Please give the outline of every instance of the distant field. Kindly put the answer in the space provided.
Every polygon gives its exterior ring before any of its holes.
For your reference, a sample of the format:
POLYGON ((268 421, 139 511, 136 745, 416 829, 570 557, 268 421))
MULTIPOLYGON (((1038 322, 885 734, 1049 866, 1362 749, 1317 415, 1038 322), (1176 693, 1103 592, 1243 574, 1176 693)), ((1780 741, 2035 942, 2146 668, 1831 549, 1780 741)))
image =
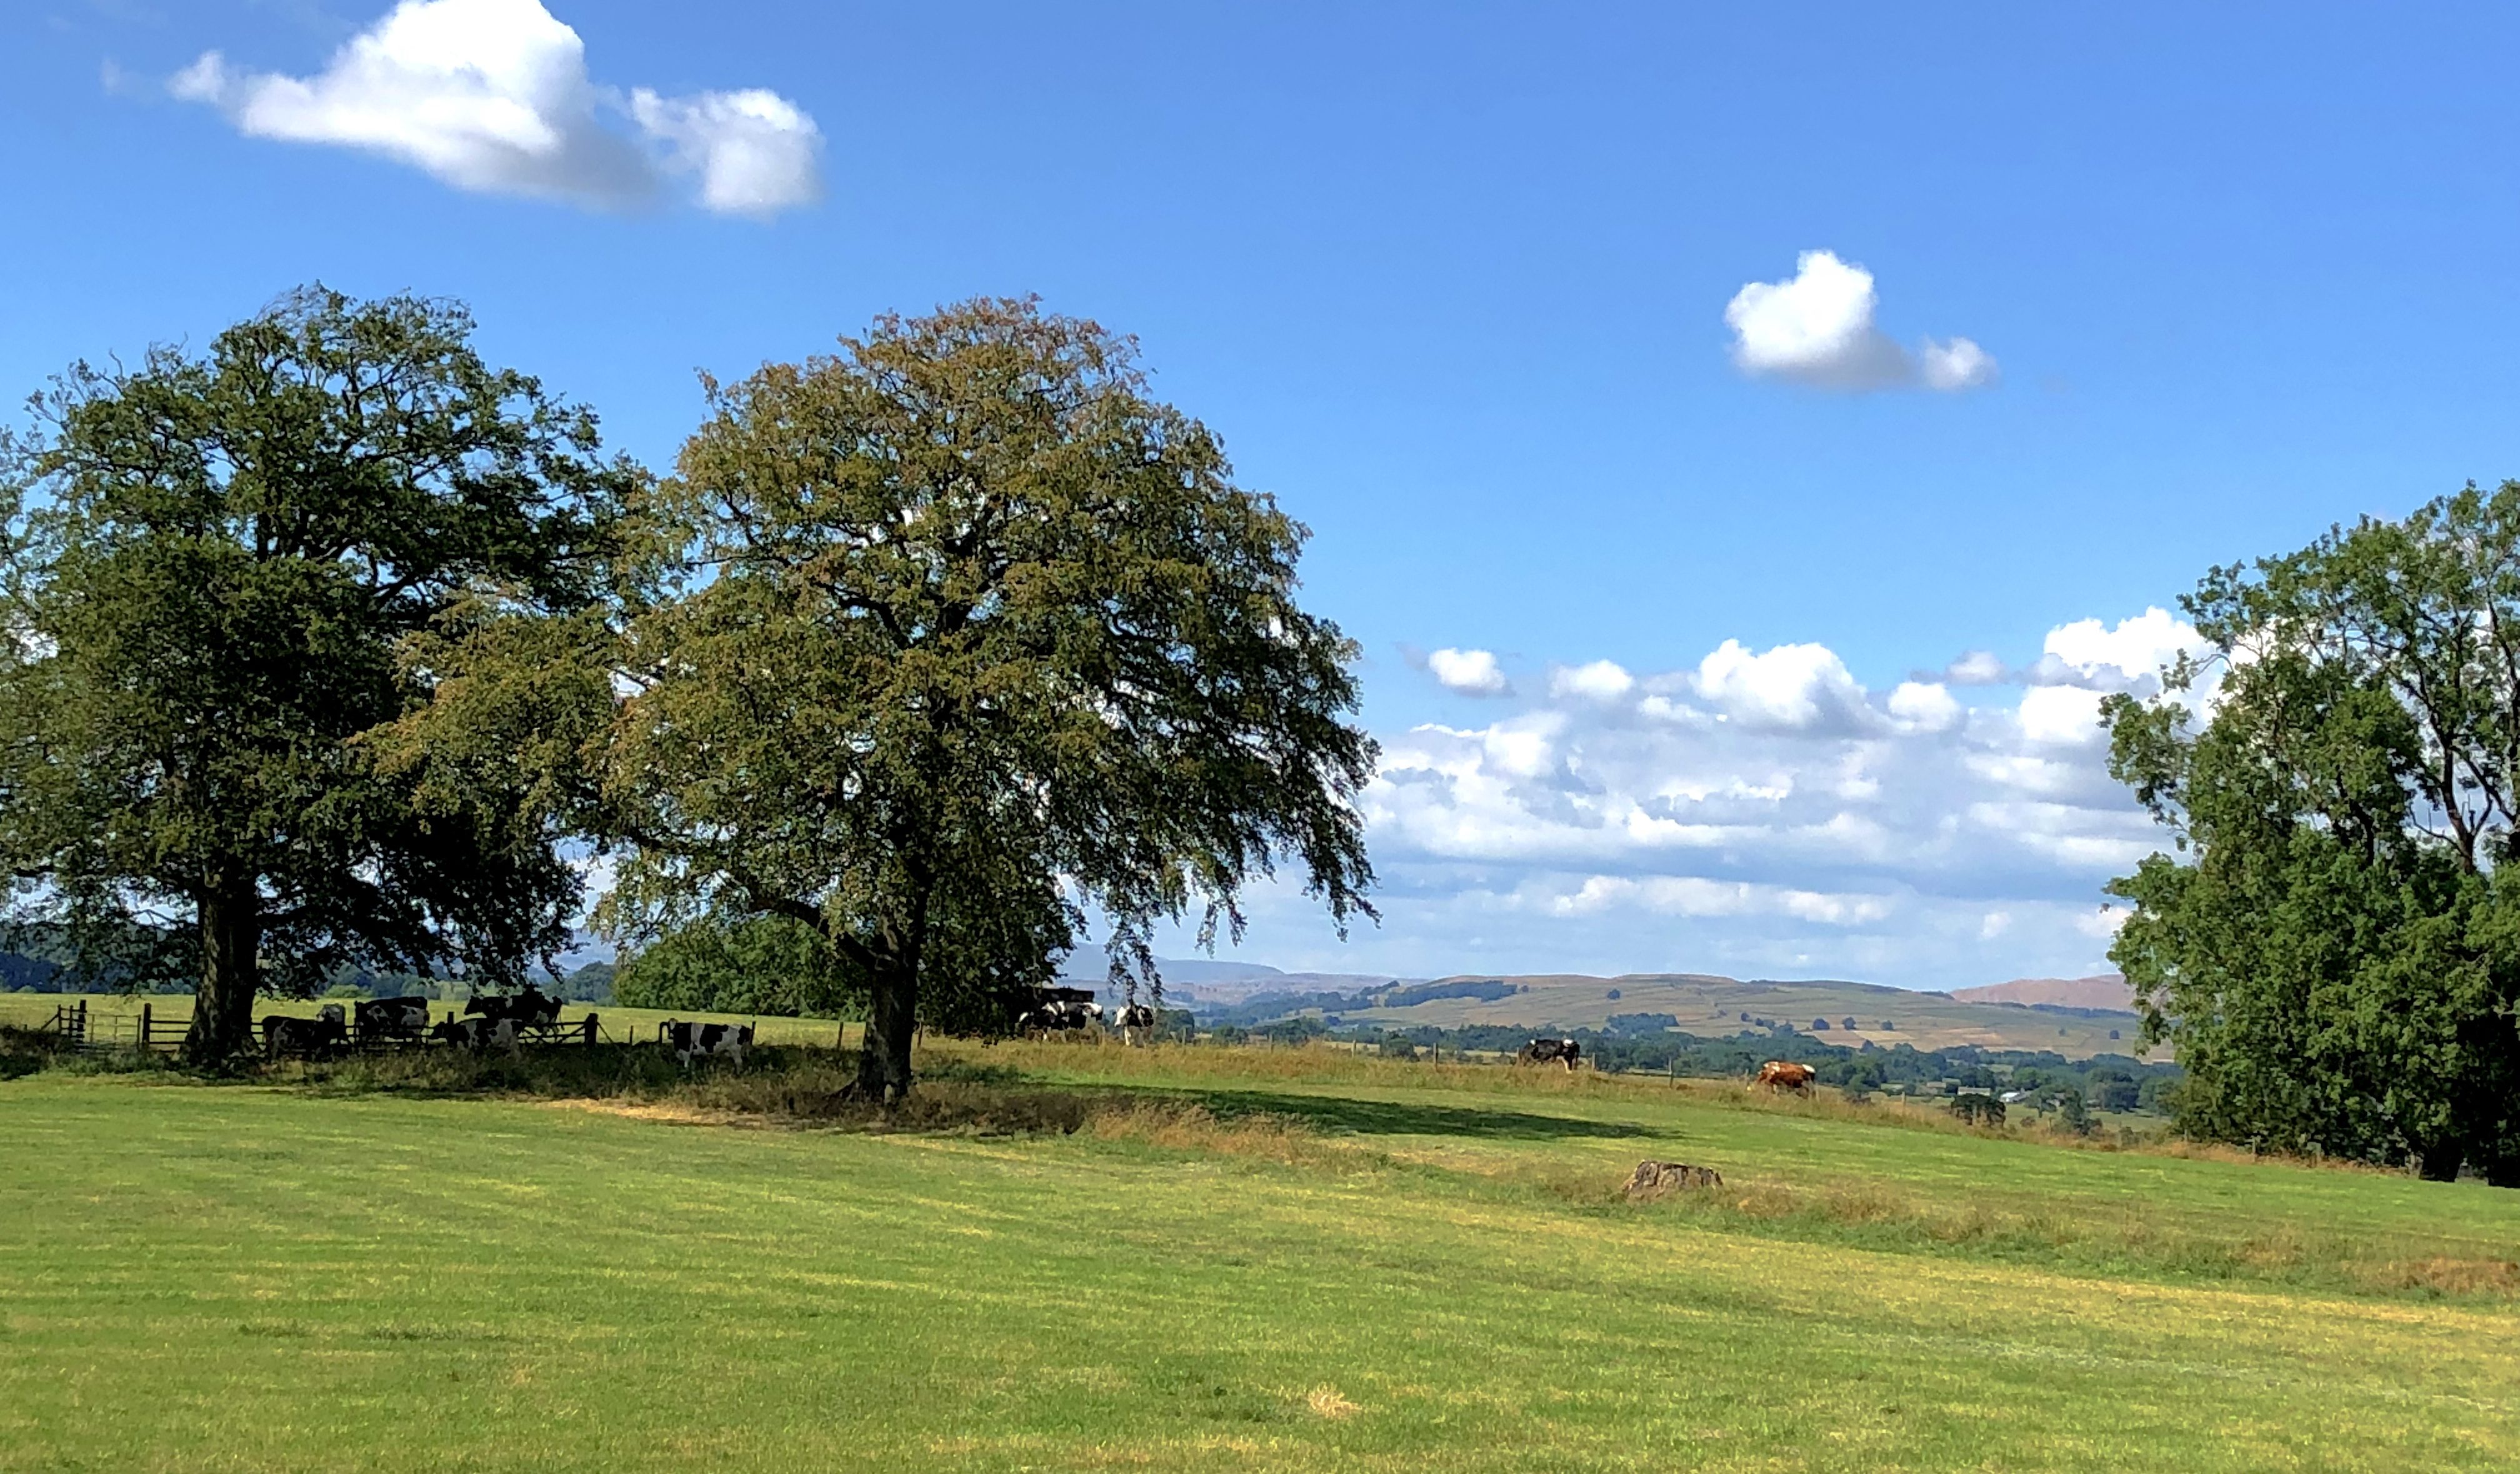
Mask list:
POLYGON ((2052 1050, 2069 1058, 2135 1051, 2136 1020, 2132 1014, 2091 1016, 1997 1003, 1965 1003, 1944 995, 1847 982, 1754 983, 1695 975, 1632 975, 1613 978, 1548 976, 1506 978, 1530 990, 1496 1001, 1450 997, 1398 1009, 1352 1010, 1340 1015, 1349 1024, 1400 1029, 1419 1025, 1452 1028, 1474 1024, 1598 1029, 1616 1014, 1664 1013, 1676 1016, 1680 1030, 1703 1036, 1728 1036, 1753 1026, 1741 1015, 1788 1023, 1828 1042, 1853 1044, 1868 1040, 1885 1047, 1904 1041, 1924 1050, 1960 1044, 2006 1049, 2052 1050), (1826 1020, 1828 1032, 1813 1031, 1817 1020, 1826 1020), (1849 1016, 1858 1021, 1856 1030, 1843 1028, 1849 1016))
POLYGON ((1387 1061, 1327 1051, 1044 1045, 931 1050, 925 1068, 1094 1093, 1105 1110, 1075 1135, 881 1134, 706 1123, 667 1101, 546 1102, 43 1072, 0 1084, 0 1469, 542 1470, 823 1469, 2071 1470, 2498 1469, 2520 1462, 2520 1193, 2365 1173, 2081 1149, 1963 1132, 1922 1113, 1760 1099, 1734 1086, 1387 1061), (1726 1188, 1659 1205, 1619 1202, 1614 1185, 1645 1156, 1718 1167, 1726 1188))

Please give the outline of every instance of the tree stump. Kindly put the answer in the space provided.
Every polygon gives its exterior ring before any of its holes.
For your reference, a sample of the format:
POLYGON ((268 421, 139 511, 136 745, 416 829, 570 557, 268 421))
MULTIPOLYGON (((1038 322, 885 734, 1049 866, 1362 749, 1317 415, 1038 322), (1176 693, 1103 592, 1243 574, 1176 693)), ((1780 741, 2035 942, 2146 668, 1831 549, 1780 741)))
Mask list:
POLYGON ((1678 1189, 1721 1186, 1723 1181, 1719 1173, 1712 1169, 1683 1164, 1649 1161, 1640 1162, 1623 1189, 1625 1196, 1631 1200, 1646 1200, 1660 1198, 1678 1189))

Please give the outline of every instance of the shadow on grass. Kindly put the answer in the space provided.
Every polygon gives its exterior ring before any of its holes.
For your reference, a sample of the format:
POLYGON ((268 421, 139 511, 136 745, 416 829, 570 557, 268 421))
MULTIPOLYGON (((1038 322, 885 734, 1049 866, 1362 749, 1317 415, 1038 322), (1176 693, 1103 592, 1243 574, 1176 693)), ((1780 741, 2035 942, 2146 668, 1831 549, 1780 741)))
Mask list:
POLYGON ((1296 1119, 1319 1130, 1376 1135, 1445 1135, 1492 1139, 1549 1140, 1582 1138, 1627 1138, 1670 1135, 1669 1131, 1622 1122, 1606 1122, 1508 1110, 1437 1104, 1400 1103, 1334 1096, 1243 1089, 1196 1089, 1148 1091, 1196 1101, 1221 1118, 1265 1115, 1296 1119))

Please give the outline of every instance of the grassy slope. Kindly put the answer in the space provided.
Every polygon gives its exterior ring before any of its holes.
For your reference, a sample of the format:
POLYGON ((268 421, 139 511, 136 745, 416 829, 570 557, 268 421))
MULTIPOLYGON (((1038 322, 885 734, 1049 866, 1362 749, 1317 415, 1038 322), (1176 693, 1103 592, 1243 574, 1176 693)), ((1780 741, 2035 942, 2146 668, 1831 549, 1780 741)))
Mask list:
POLYGON ((1499 1000, 1440 999, 1406 1008, 1352 1011, 1341 1015, 1348 1023, 1402 1028, 1418 1025, 1506 1024, 1520 1027, 1598 1028, 1614 1013, 1671 1013, 1687 1033, 1726 1036, 1747 1027, 1738 1016, 1744 1012, 1809 1029, 1815 1019, 1825 1018, 1833 1028, 1822 1039, 1848 1045, 1868 1038, 1885 1047, 1903 1041, 1925 1049, 1964 1043, 2000 1048, 2051 1049, 2074 1059, 2105 1052, 2134 1053, 2134 1017, 2085 1018, 1995 1003, 1965 1003, 1943 995, 1844 982, 1752 983, 1689 975, 1634 975, 1610 979, 1571 976, 1513 978, 1531 990, 1499 1000), (1863 1027, 1851 1034, 1838 1026, 1850 1015, 1863 1027), (1879 1027, 1886 1018, 1897 1027, 1886 1032, 1879 1027))
POLYGON ((2250 1266, 2153 1252, 2182 1244, 2360 1245, 2373 1259, 2511 1253, 2520 1195, 2365 1175, 2081 1151, 1840 1120, 1827 1105, 1771 1110, 1720 1093, 1497 1070, 1423 1070, 1332 1056, 1037 1047, 986 1051, 993 1064, 1312 1117, 1328 1135, 1287 1162, 1103 1139, 886 1136, 683 1126, 537 1103, 365 1096, 40 1075, 1 1085, 0 1468, 592 1469, 939 1467, 2110 1469, 2495 1468, 2520 1458, 2520 1319, 2507 1300, 2339 1292, 2249 1280, 2250 1266), (1746 1195, 1739 1211, 1606 1203, 1600 1188, 1645 1155, 1714 1164, 1746 1195), (2014 1214, 2045 1236, 1906 1233, 1907 1210, 2014 1214), (1855 1212, 1761 1218, 1761 1193, 1856 1204, 1855 1212), (2140 1220, 2166 1240, 2077 1239, 2064 1228, 2140 1220))

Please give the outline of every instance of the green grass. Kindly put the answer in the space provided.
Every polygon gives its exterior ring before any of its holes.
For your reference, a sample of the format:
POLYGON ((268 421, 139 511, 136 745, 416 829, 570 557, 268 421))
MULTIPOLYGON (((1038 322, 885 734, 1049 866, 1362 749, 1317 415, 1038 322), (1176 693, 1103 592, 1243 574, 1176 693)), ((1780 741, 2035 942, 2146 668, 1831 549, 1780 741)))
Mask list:
POLYGON ((47 1071, 0 1085, 0 1469, 576 1470, 949 1468, 2116 1470, 2489 1469, 2520 1465, 2520 1297, 2496 1271, 2520 1250, 2520 1194, 2366 1173, 2081 1148, 1958 1131, 1926 1116, 1505 1068, 1413 1066, 1314 1051, 1000 1046, 932 1052, 944 1098, 1059 1084, 1096 1103, 1073 1135, 814 1129, 748 1113, 776 1094, 766 1074, 682 1085, 642 1075, 579 1102, 449 1094, 447 1079, 331 1076, 261 1086, 47 1071), (1643 1156, 1717 1166, 1727 1187, 1673 1203, 1627 1205, 1613 1189, 1643 1156))

